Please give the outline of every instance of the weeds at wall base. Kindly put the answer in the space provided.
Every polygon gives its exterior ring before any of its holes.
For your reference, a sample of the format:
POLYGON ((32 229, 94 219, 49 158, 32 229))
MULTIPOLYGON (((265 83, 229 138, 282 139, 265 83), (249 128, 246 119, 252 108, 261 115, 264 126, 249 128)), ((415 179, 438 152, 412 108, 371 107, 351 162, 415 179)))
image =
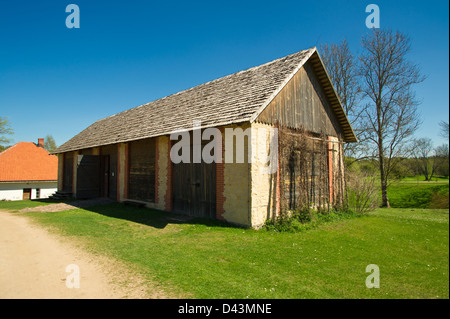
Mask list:
POLYGON ((347 208, 343 208, 338 210, 325 211, 313 209, 304 209, 286 212, 275 218, 267 220, 263 228, 267 231, 284 232, 296 233, 305 231, 316 228, 320 225, 341 220, 355 218, 365 216, 364 214, 358 213, 347 208))

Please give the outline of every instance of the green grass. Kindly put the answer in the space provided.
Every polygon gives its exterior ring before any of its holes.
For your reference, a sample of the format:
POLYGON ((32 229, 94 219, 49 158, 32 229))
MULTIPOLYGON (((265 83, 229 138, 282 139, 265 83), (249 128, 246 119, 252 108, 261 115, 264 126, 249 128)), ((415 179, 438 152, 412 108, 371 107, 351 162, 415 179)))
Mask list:
POLYGON ((436 183, 432 182, 430 183, 426 182, 422 183, 408 183, 403 182, 401 183, 396 183, 391 185, 388 190, 388 196, 391 207, 396 208, 449 208, 449 183, 436 183))
POLYGON ((163 287, 189 298, 449 298, 449 210, 381 209, 367 216, 328 223, 301 233, 288 233, 237 228, 213 221, 199 219, 184 221, 169 219, 175 215, 148 209, 130 207, 119 204, 113 204, 89 208, 51 213, 30 212, 23 214, 80 244, 92 252, 116 258, 131 265, 145 277, 163 287), (365 287, 366 267, 370 264, 377 264, 380 269, 380 289, 369 289, 365 287))
MULTIPOLYGON (((30 200, 8 201, 3 201, 5 200, 0 201, 0 209, 17 210, 18 210, 29 207, 36 207, 40 206, 47 205, 64 202, 67 202, 67 200, 61 201, 46 199, 39 199, 35 200, 30 200)), ((69 199, 70 202, 73 199, 69 199)))
POLYGON ((402 178, 402 182, 449 182, 449 177, 447 176, 432 176, 434 177, 430 180, 432 181, 426 181, 424 175, 418 175, 416 176, 410 176, 402 178))

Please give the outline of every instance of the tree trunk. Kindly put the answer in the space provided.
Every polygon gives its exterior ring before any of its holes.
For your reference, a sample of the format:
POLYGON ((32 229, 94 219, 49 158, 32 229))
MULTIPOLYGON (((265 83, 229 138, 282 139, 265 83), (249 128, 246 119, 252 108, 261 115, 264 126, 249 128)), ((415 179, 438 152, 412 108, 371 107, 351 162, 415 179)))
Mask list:
POLYGON ((385 175, 384 160, 383 156, 380 156, 379 159, 380 178, 381 184, 382 200, 381 207, 389 208, 390 207, 388 199, 387 190, 387 179, 385 175))
MULTIPOLYGON (((387 190, 387 179, 385 167, 384 157, 383 142, 383 138, 380 132, 378 135, 378 142, 379 164, 380 176, 381 184, 382 200, 381 207, 385 208, 389 208, 390 207, 388 199, 387 190)), ((380 116, 377 118, 380 119, 380 116)))
POLYGON ((390 208, 390 206, 387 193, 387 181, 383 176, 381 179, 382 200, 382 202, 381 207, 386 208, 390 208))

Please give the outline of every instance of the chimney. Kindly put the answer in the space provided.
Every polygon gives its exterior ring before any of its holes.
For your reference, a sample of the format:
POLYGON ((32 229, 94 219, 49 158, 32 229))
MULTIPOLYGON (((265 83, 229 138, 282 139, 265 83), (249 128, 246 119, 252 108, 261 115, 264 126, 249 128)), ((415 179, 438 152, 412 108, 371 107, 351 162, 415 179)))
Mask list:
POLYGON ((44 138, 38 138, 38 145, 37 146, 44 148, 44 138))

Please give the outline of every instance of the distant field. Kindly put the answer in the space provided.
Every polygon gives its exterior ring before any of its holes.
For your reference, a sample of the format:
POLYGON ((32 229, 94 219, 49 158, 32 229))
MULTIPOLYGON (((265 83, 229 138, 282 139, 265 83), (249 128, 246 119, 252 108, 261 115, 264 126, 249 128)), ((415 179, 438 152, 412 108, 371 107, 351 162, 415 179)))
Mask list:
POLYGON ((396 208, 432 208, 449 209, 449 183, 431 182, 424 182, 414 183, 409 181, 403 182, 392 184, 388 190, 388 196, 391 207, 396 208))
POLYGON ((426 181, 424 176, 422 175, 417 175, 419 176, 406 177, 402 179, 402 182, 447 182, 448 184, 449 180, 449 177, 439 176, 435 176, 430 180, 432 181, 426 181))

